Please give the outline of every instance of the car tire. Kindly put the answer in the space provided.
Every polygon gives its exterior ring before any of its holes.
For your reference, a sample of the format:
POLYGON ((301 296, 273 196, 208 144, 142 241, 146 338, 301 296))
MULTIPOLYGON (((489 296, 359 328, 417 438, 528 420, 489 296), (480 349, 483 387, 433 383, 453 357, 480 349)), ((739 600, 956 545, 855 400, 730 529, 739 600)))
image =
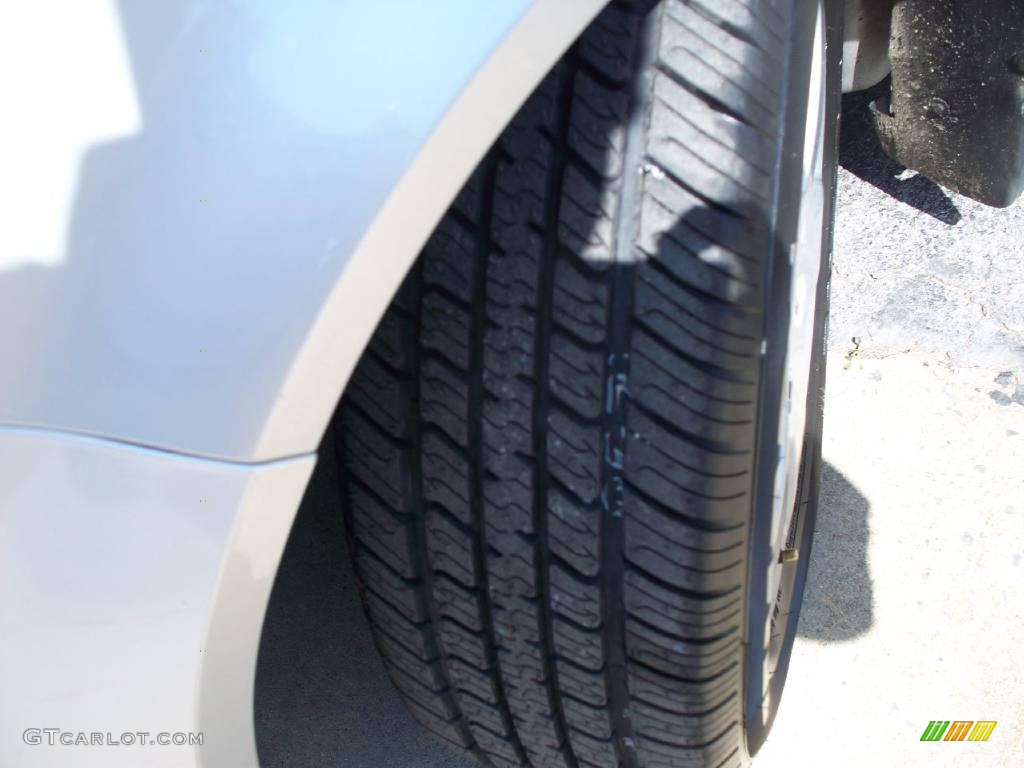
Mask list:
POLYGON ((520 110, 444 216, 377 329, 345 392, 335 428, 348 536, 368 620, 393 681, 417 719, 439 736, 492 766, 735 766, 748 764, 775 716, 796 628, 817 504, 828 270, 835 180, 839 34, 834 4, 803 0, 666 0, 656 3, 612 3, 596 18, 520 110))

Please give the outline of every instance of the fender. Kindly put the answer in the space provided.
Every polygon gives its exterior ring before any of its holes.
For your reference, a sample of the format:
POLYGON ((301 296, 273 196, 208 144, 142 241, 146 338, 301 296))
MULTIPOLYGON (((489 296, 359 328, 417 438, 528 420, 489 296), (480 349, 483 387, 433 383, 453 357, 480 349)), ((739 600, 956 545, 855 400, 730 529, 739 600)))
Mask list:
POLYGON ((600 0, 447 0, 443 3, 213 3, 184 0, 155 4, 91 0, 71 5, 42 2, 21 8, 0 26, 3 90, 24 122, 5 125, 0 196, 11 215, 0 232, 0 593, 0 669, 0 763, 27 766, 63 765, 69 748, 80 765, 255 766, 252 705, 259 634, 277 566, 320 440, 345 383, 386 305, 444 210, 515 110, 603 4, 600 0), (82 748, 34 745, 21 737, 30 728, 58 728, 65 732, 203 732, 201 747, 82 748))
POLYGON ((92 0, 71 11, 36 4, 6 25, 5 73, 19 111, 32 117, 5 144, 4 200, 19 214, 0 243, 0 393, 0 424, 68 431, 229 461, 256 462, 313 452, 364 344, 423 242, 472 169, 523 100, 602 5, 601 0, 534 0, 289 4, 135 3, 92 0), (56 50, 37 50, 48 39, 56 50))

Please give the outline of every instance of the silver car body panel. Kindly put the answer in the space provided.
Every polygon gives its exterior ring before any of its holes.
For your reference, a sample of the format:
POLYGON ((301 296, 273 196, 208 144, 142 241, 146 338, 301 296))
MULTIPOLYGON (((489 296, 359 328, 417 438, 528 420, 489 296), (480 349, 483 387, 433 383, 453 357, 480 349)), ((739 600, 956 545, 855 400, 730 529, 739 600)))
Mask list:
POLYGON ((7 14, 4 86, 22 113, 35 115, 4 141, 3 197, 15 215, 0 243, 0 423, 66 430, 227 460, 258 461, 313 451, 356 357, 420 246, 483 152, 553 62, 602 4, 594 0, 446 0, 440 4, 397 0, 379 3, 136 3, 90 0, 73 11, 37 3, 7 14), (59 50, 35 52, 62 15, 59 50), (105 25, 88 18, 87 7, 111 17, 105 25))
POLYGON ((0 136, 0 197, 8 214, 0 235, 0 632, 0 764, 20 766, 254 766, 252 687, 260 629, 276 568, 326 424, 365 343, 423 242, 483 153, 556 59, 604 4, 599 0, 478 0, 274 3, 174 1, 157 4, 86 0, 71 5, 45 0, 5 11, 0 31, 0 76, 11 115, 0 136), (29 727, 91 733, 202 731, 203 747, 30 745, 21 736, 29 727))
POLYGON ((0 765, 33 768, 40 766, 211 766, 250 768, 256 764, 252 708, 256 655, 265 608, 292 519, 316 459, 310 456, 254 466, 196 459, 97 439, 15 429, 0 430, 0 486, 3 496, 0 541, 0 765), (26 730, 55 728, 64 733, 108 734, 120 742, 123 733, 148 732, 151 741, 161 733, 203 733, 203 747, 183 745, 91 745, 26 743, 26 730))

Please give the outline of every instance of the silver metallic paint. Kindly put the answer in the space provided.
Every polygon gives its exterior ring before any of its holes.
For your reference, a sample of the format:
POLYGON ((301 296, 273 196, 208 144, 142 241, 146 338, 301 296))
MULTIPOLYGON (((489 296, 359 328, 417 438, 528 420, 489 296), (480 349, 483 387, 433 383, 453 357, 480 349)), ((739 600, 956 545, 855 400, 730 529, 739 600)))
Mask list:
POLYGON ((555 60, 602 6, 601 0, 446 0, 442 3, 215 3, 180 0, 158 4, 85 0, 72 6, 42 0, 5 13, 2 83, 10 105, 32 127, 4 128, 0 197, 17 219, 0 249, 0 765, 205 766, 253 766, 252 686, 261 623, 280 554, 315 458, 315 449, 345 382, 385 306, 437 220, 487 147, 555 60), (20 739, 24 728, 54 726, 70 731, 204 731, 203 748, 27 746, 20 739))
POLYGON ((0 534, 0 765, 24 767, 208 766, 215 768, 256 766, 252 705, 256 653, 264 612, 291 521, 315 462, 313 455, 251 467, 201 460, 96 439, 17 429, 0 429, 0 487, 3 501, 0 534), (49 727, 73 732, 121 734, 125 732, 204 732, 204 746, 27 746, 21 738, 25 729, 49 727))
MULTIPOLYGON (((255 461, 313 451, 344 380, 331 380, 331 404, 300 402, 302 426, 263 437, 297 356, 329 295, 344 283, 355 250, 387 198, 457 97, 530 6, 528 0, 479 0, 281 3, 123 2, 118 5, 122 40, 132 70, 116 78, 79 80, 75 62, 101 47, 81 38, 75 47, 46 51, 47 27, 61 11, 12 13, 5 23, 43 48, 39 64, 59 68, 69 91, 90 90, 101 109, 110 109, 104 90, 130 81, 142 117, 138 132, 89 145, 73 132, 52 138, 48 150, 74 163, 47 194, 74 201, 66 211, 66 239, 44 265, 24 263, 21 252, 0 253, 0 292, 0 423, 69 430, 221 459, 255 461), (72 153, 60 141, 78 144, 72 153)), ((380 313, 380 295, 391 295, 393 284, 347 306, 342 323, 324 331, 335 340, 367 325, 353 318, 380 313)), ((35 165, 18 165, 0 184, 13 191, 31 186, 35 165)), ((462 181, 445 168, 433 194, 443 206, 462 181)), ((17 216, 31 218, 47 197, 22 200, 17 216)), ((90 112, 89 101, 63 117, 73 129, 90 112)), ((407 265, 414 254, 373 253, 378 266, 394 258, 407 265)), ((32 63, 4 74, 4 78, 31 80, 32 63)), ((488 91, 489 100, 515 98, 497 82, 488 91)), ((34 104, 13 105, 28 118, 34 104)))

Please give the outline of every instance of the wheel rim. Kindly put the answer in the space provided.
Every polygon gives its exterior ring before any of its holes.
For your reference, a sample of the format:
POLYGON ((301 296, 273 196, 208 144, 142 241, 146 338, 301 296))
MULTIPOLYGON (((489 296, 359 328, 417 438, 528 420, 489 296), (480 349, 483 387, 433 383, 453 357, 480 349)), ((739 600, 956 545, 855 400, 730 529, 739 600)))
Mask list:
POLYGON ((804 131, 804 148, 796 240, 789 252, 791 275, 787 342, 780 399, 778 403, 777 461, 774 469, 770 534, 771 558, 767 574, 765 600, 772 608, 765 618, 763 638, 766 644, 762 673, 762 724, 766 726, 774 715, 781 688, 773 678, 791 644, 792 632, 787 632, 790 609, 799 580, 795 573, 808 553, 798 551, 807 539, 806 519, 796 511, 806 496, 804 468, 809 471, 806 428, 819 280, 821 272, 825 205, 825 176, 824 172, 826 115, 825 24, 823 3, 817 5, 804 131))
POLYGON ((825 115, 823 36, 823 14, 819 4, 815 33, 805 129, 805 149, 797 242, 790 251, 791 277, 789 329, 781 401, 779 405, 778 457, 774 484, 771 535, 773 558, 768 580, 769 603, 775 603, 785 565, 778 561, 790 537, 799 491, 800 469, 802 464, 814 329, 817 288, 821 265, 824 205, 823 154, 825 115))
POLYGON ((781 581, 783 565, 778 562, 790 535, 799 488, 799 475, 802 462, 815 317, 817 288, 821 265, 824 205, 824 181, 823 154, 825 115, 823 36, 823 16, 819 5, 809 86, 805 141, 804 170, 799 213, 798 238, 790 252, 791 277, 789 329, 781 401, 779 405, 778 457, 774 485, 771 535, 773 562, 768 581, 769 602, 773 602, 781 581))

